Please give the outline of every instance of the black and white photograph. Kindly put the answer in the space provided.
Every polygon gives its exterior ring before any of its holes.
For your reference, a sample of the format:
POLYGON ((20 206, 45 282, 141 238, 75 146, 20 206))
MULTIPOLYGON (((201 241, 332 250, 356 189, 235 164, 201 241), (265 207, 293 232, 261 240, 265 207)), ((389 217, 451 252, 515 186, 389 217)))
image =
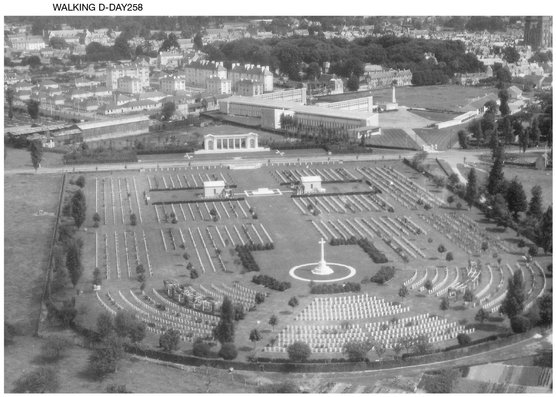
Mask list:
POLYGON ((263 6, 206 10, 201 15, 184 3, 136 1, 132 3, 66 3, 51 1, 14 5, 4 13, 4 273, 4 393, 226 393, 358 393, 553 393, 552 299, 553 107, 553 15, 546 9, 536 16, 524 13, 476 15, 479 8, 452 15, 446 5, 407 15, 374 11, 371 3, 349 8, 351 14, 339 15, 328 5, 323 11, 287 2, 280 13, 263 6))

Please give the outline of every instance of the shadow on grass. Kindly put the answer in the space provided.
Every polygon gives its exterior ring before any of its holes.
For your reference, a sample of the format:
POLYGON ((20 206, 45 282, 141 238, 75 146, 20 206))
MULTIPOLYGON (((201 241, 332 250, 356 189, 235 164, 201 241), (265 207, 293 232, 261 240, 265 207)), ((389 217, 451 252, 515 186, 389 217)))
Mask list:
POLYGON ((237 349, 237 350, 241 352, 249 352, 253 350, 253 348, 248 346, 242 346, 237 349))
POLYGON ((290 311, 286 311, 288 310, 279 312, 279 314, 285 315, 289 315, 293 313, 290 311))
POLYGON ((506 230, 505 228, 496 226, 497 227, 487 227, 486 230, 487 231, 491 233, 502 233, 506 230))
POLYGON ((426 296, 425 294, 419 293, 414 296, 421 298, 425 298, 426 296))
POLYGON ((453 305, 452 310, 457 311, 462 311, 466 310, 466 306, 464 305, 457 305, 459 306, 454 306, 453 305))

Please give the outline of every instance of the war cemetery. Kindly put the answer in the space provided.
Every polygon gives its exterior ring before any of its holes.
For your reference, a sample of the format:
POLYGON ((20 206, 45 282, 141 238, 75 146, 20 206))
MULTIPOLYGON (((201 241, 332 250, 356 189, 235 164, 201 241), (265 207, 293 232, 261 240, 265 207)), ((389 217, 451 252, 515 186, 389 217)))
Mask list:
MULTIPOLYGON (((231 303, 235 318, 231 339, 240 353, 235 360, 264 362, 287 359, 289 348, 300 341, 310 347, 311 360, 345 360, 349 344, 372 343, 369 356, 376 360, 394 360, 420 346, 427 351, 437 351, 493 336, 508 327, 508 320, 498 312, 508 292, 508 279, 521 272, 526 293, 524 308, 529 309, 538 297, 551 288, 551 279, 545 276, 546 263, 530 257, 511 229, 498 227, 477 210, 452 199, 452 193, 399 160, 386 161, 261 164, 253 166, 188 166, 66 175, 63 203, 72 202, 78 177, 82 181, 87 213, 76 235, 83 241, 82 253, 83 275, 78 283, 77 306, 87 308, 75 318, 78 325, 95 331, 101 313, 116 317, 120 311, 131 314, 147 328, 143 347, 157 350, 165 334, 176 331, 181 343, 174 354, 199 355, 198 345, 207 345, 204 357, 218 356, 222 314, 231 303)), ((74 220, 62 216, 60 228, 74 220)))

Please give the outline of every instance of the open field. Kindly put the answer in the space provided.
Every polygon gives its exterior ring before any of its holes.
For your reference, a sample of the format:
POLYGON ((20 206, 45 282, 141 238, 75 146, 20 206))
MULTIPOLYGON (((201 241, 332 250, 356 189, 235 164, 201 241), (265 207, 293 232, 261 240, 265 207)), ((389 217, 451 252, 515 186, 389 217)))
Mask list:
MULTIPOLYGON (((158 362, 142 360, 132 356, 128 356, 120 361, 117 372, 108 376, 100 381, 90 378, 86 373, 90 351, 74 345, 68 352, 67 356, 58 363, 60 386, 58 393, 103 393, 108 385, 114 384, 121 385, 126 385, 128 391, 136 393, 229 393, 246 393, 254 391, 256 379, 247 379, 241 375, 234 375, 233 379, 223 370, 212 369, 208 370, 194 367, 184 367, 180 368, 158 362)), ((5 357, 6 363, 4 377, 4 392, 8 393, 13 389, 14 383, 20 376, 40 366, 38 358, 43 341, 41 339, 26 337, 16 337, 14 345, 5 348, 5 357)))
MULTIPOLYGON (((30 152, 25 149, 17 149, 9 147, 6 147, 6 151, 4 161, 4 169, 29 168, 29 172, 34 172, 31 159, 30 152)), ((41 164, 42 167, 54 167, 63 165, 63 155, 59 153, 48 152, 44 152, 41 164)))
MULTIPOLYGON (((458 111, 467 104, 496 90, 492 88, 484 88, 447 85, 443 86, 414 86, 396 87, 396 102, 403 106, 422 108, 451 110, 458 111)), ((373 99, 374 103, 391 102, 392 88, 381 89, 373 90, 373 99)))
POLYGON ((5 176, 4 186, 4 305, 5 321, 18 325, 25 334, 35 333, 36 325, 40 309, 40 299, 43 289, 45 272, 55 220, 55 214, 58 202, 58 196, 61 185, 61 175, 20 175, 16 176, 5 176), (45 211, 41 215, 38 211, 45 211))
MULTIPOLYGON (((85 293, 78 297, 78 306, 86 308, 78 321, 92 327, 99 312, 105 311, 130 310, 147 322, 150 332, 144 343, 157 345, 158 334, 169 325, 182 331, 183 352, 190 352, 190 342, 197 336, 210 337, 212 327, 217 321, 212 312, 225 294, 252 310, 237 324, 235 342, 242 358, 253 351, 266 356, 283 356, 281 343, 289 341, 289 331, 311 318, 310 326, 325 325, 336 328, 343 321, 350 321, 356 329, 372 329, 381 321, 419 316, 424 325, 413 332, 427 332, 430 315, 441 316, 443 333, 434 336, 433 342, 441 346, 454 343, 455 333, 467 328, 474 339, 505 330, 506 321, 483 325, 475 324, 474 316, 479 305, 495 312, 502 299, 507 278, 519 268, 523 269, 531 302, 540 292, 546 280, 536 265, 527 265, 518 261, 523 250, 516 247, 516 240, 511 230, 503 231, 487 221, 477 211, 459 211, 446 205, 447 191, 437 189, 424 177, 398 162, 360 162, 347 165, 277 166, 235 170, 222 167, 164 168, 147 172, 122 172, 87 174, 85 190, 88 204, 88 215, 81 235, 85 242, 84 275, 79 286, 85 293), (372 283, 363 283, 361 292, 384 299, 383 313, 377 315, 361 314, 357 316, 340 311, 331 318, 314 307, 314 296, 309 294, 307 282, 293 279, 289 272, 293 266, 318 262, 319 256, 318 239, 329 240, 351 236, 368 238, 396 269, 395 277, 382 287, 372 283), (292 283, 286 292, 273 291, 251 282, 254 272, 246 272, 232 247, 248 243, 264 245, 272 243, 273 249, 251 252, 263 274, 292 283), (198 202, 202 181, 219 179, 234 187, 234 201, 198 202), (328 196, 291 198, 291 184, 304 175, 321 175, 328 196), (453 299, 451 310, 439 311, 440 297, 446 296, 448 288, 472 288, 478 297, 475 310, 453 299), (173 306, 163 284, 164 279, 184 286, 187 293, 197 297, 194 307, 173 306), (97 297, 90 287, 92 271, 96 265, 100 268, 105 279, 97 297), (139 262, 147 269, 147 298, 142 297, 135 268, 139 262), (247 335, 253 327, 263 330, 263 339, 255 350, 247 335), (263 187, 280 192, 273 195, 255 196, 245 193, 263 187), (402 301, 397 293, 402 284, 409 286, 410 297, 402 301), (257 292, 268 293, 264 303, 256 305, 252 299, 257 292), (278 314, 279 324, 273 331, 267 323, 272 314, 278 314), (437 249, 441 243, 455 258, 450 262, 437 249), (92 216, 96 210, 101 216, 100 228, 92 228, 92 216), (297 296, 301 305, 293 309, 286 304, 291 296, 297 296), (199 278, 191 280, 187 264, 198 270, 199 278), (130 226, 129 213, 138 215, 138 226, 130 226), (179 316, 160 312, 156 305, 163 305, 179 316), (430 293, 422 287, 427 279, 434 283, 430 293), (309 204, 319 209, 321 214, 311 216, 309 204), (485 251, 480 246, 485 240, 489 245, 485 251), (502 259, 499 266, 493 256, 502 259), (423 209, 426 203, 432 210, 423 209)), ((374 275, 380 267, 357 245, 329 245, 325 248, 327 261, 352 266, 356 273, 348 281, 359 282, 374 275)), ((316 327, 312 346, 333 357, 341 356, 337 347, 321 344, 316 327)), ((394 354, 389 349, 384 357, 390 357, 394 354)))

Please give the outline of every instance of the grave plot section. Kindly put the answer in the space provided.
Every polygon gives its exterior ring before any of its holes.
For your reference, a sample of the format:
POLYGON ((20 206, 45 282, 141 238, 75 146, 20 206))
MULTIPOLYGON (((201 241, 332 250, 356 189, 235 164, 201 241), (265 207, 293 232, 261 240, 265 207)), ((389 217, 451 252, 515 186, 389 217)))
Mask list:
POLYGON ((445 201, 431 193, 421 186, 415 183, 407 177, 391 167, 363 167, 357 169, 366 179, 370 185, 378 189, 389 196, 389 201, 393 200, 403 207, 414 210, 418 209, 422 207, 433 208, 439 206, 446 205, 445 201))
POLYGON ((110 290, 102 293, 96 292, 97 300, 103 308, 113 315, 121 310, 130 312, 146 324, 148 331, 155 334, 161 334, 170 329, 174 329, 180 332, 180 337, 183 341, 192 342, 197 338, 212 340, 212 331, 219 319, 219 317, 183 307, 167 299, 162 298, 160 294, 153 289, 151 294, 142 295, 136 293, 132 290, 110 290))
POLYGON ((301 177, 308 176, 317 176, 321 177, 323 183, 338 183, 361 182, 362 179, 349 170, 343 167, 335 168, 300 168, 277 169, 270 171, 273 178, 276 181, 281 185, 289 185, 298 183, 301 181, 301 177))
POLYGON ((405 339, 412 339, 421 337, 434 344, 456 338, 459 333, 473 333, 475 329, 462 326, 455 322, 450 322, 446 319, 426 313, 402 318, 398 318, 399 314, 407 312, 409 308, 398 305, 394 305, 379 298, 366 294, 335 297, 316 298, 296 317, 296 321, 309 323, 288 325, 282 329, 273 343, 266 346, 263 350, 267 352, 284 353, 289 345, 297 341, 302 341, 308 344, 314 353, 343 353, 343 347, 347 342, 358 341, 374 340, 380 343, 387 349, 392 349, 395 344, 400 343, 405 339), (373 321, 368 320, 387 316, 395 316, 389 320, 373 321))
POLYGON ((131 231, 111 231, 104 233, 96 233, 95 238, 96 252, 95 265, 100 268, 107 280, 116 279, 136 279, 138 275, 136 271, 138 265, 142 265, 146 274, 153 277, 153 270, 147 237, 144 231, 139 229, 131 231))
POLYGON ((374 192, 351 192, 349 193, 329 193, 298 195, 293 195, 292 200, 302 214, 310 214, 317 215, 321 213, 328 214, 354 214, 364 212, 374 212, 387 211, 392 207, 374 192))
POLYGON ((207 200, 196 200, 170 201, 166 202, 160 201, 152 204, 154 214, 157 223, 172 223, 196 221, 214 222, 219 220, 240 219, 252 219, 251 206, 247 200, 241 198, 239 199, 207 200))
POLYGON ((130 224, 131 220, 130 215, 135 213, 136 219, 136 223, 142 223, 143 219, 142 208, 141 208, 143 199, 139 197, 136 178, 134 177, 96 177, 94 183, 95 189, 94 193, 95 207, 95 212, 99 214, 101 218, 101 224, 112 226, 130 224))
POLYGON ((189 172, 185 172, 185 169, 182 170, 174 168, 165 170, 147 170, 145 175, 150 192, 151 191, 186 190, 203 189, 203 182, 208 181, 213 181, 222 180, 228 187, 237 187, 230 174, 220 169, 209 169, 204 172, 197 170, 189 170, 189 172))
POLYGON ((470 255, 478 254, 482 252, 491 253, 498 251, 502 251, 510 253, 510 248, 506 243, 494 237, 489 233, 481 229, 477 224, 468 217, 454 212, 451 213, 440 212, 436 213, 418 213, 417 216, 431 227, 449 240, 465 252, 470 255))

